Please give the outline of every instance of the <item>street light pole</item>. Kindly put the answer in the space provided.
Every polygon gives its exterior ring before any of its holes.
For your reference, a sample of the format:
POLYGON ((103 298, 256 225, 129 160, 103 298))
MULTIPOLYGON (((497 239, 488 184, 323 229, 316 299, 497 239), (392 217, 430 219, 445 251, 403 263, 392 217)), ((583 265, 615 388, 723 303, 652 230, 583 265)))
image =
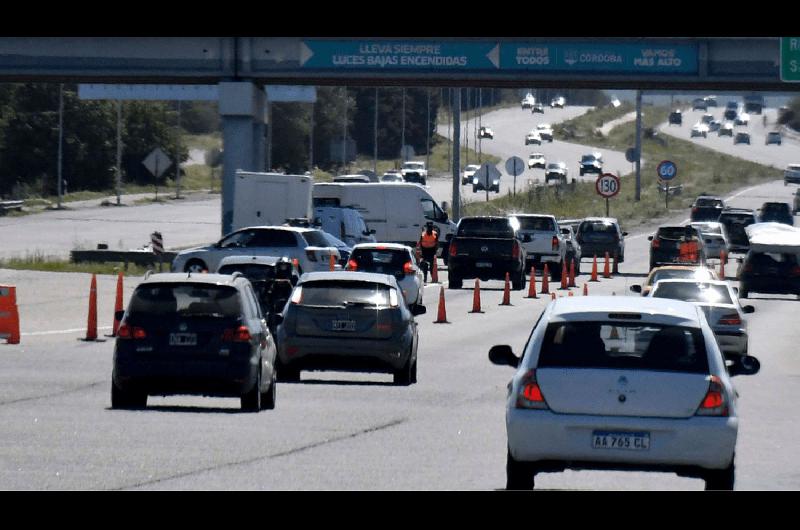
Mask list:
POLYGON ((373 171, 377 176, 378 139, 378 107, 379 97, 378 86, 375 89, 375 98, 374 121, 374 156, 373 171))
POLYGON ((121 206, 121 169, 122 147, 121 137, 122 115, 122 101, 117 99, 117 137, 116 160, 116 184, 117 206, 121 206))
POLYGON ((430 125, 431 127, 430 118, 430 86, 427 89, 427 110, 426 133, 427 137, 426 144, 426 169, 430 171, 430 165, 429 161, 430 157, 430 125))
POLYGON ((59 99, 59 133, 58 156, 58 169, 57 173, 58 183, 57 187, 58 195, 57 205, 58 209, 62 209, 62 188, 63 184, 62 171, 63 149, 63 83, 60 84, 59 99))

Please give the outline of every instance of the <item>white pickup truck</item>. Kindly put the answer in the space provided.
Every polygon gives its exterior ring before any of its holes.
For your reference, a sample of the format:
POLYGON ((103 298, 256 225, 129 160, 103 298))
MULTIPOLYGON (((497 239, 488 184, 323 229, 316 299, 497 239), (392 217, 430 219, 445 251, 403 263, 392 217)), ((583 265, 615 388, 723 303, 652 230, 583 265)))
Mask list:
POLYGON ((525 271, 529 271, 532 264, 540 273, 543 269, 544 263, 548 265, 549 272, 554 280, 561 280, 562 266, 566 262, 567 244, 555 217, 551 215, 535 214, 515 214, 510 216, 512 225, 517 228, 517 232, 522 238, 522 247, 525 253, 525 271))
POLYGON ((425 162, 419 161, 406 161, 401 167, 401 173, 405 182, 417 183, 425 186, 427 181, 428 172, 425 165, 425 162))
POLYGON ((784 185, 788 185, 790 183, 800 184, 800 164, 789 164, 784 172, 784 185))

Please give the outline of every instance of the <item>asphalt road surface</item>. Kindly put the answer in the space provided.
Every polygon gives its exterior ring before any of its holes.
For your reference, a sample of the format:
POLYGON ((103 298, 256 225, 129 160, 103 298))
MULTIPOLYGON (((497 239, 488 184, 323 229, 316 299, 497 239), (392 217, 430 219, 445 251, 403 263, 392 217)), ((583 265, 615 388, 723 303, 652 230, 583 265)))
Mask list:
MULTIPOLYGON (((519 353, 548 298, 526 299, 527 290, 510 294, 512 307, 501 306, 502 282, 489 282, 481 286, 483 314, 469 314, 474 296, 470 281, 459 291, 445 290, 448 324, 435 324, 440 285, 426 286, 427 315, 420 316, 419 384, 396 388, 388 375, 304 371, 300 384, 279 383, 276 409, 255 414, 240 413, 238 400, 182 396, 150 398, 146 411, 110 410, 110 382, 113 341, 84 342, 90 278, 87 274, 54 274, 0 269, 0 283, 17 286, 22 333, 20 345, 0 344, 0 489, 7 490, 492 490, 504 488, 506 443, 504 417, 506 387, 513 369, 491 365, 486 354, 493 344, 509 344, 519 353)), ((741 413, 737 457, 737 490, 790 490, 800 488, 800 461, 795 457, 799 428, 795 406, 800 400, 800 360, 796 353, 796 312, 799 303, 794 297, 757 295, 746 302, 757 307, 749 320, 750 352, 761 360, 762 370, 757 376, 736 378, 741 413)), ((562 490, 702 490, 703 481, 668 474, 582 471, 539 475, 536 488, 562 490)), ((589 295, 637 296, 628 287, 642 281, 647 268, 648 230, 637 230, 626 239, 626 259, 616 277, 589 284, 589 295)), ((789 191, 778 181, 741 190, 729 198, 730 204, 751 207, 767 200, 784 200, 789 191)), ((101 339, 111 327, 116 277, 100 276, 97 283, 101 339)), ((173 235, 177 239, 197 229, 186 214, 173 235)), ((125 302, 138 280, 129 277, 125 285, 125 302)), ((578 297, 589 274, 583 273, 574 292, 578 297)), ((680 212, 672 221, 684 221, 689 212, 680 212)))

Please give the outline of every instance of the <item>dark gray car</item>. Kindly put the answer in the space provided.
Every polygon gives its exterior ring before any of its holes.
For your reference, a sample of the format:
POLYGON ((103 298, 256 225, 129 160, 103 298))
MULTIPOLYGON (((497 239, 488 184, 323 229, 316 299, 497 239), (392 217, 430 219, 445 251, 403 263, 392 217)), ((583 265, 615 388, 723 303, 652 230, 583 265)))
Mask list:
POLYGON ((284 310, 278 329, 278 381, 299 382, 301 370, 324 370, 392 373, 395 384, 408 385, 416 382, 418 334, 414 316, 424 314, 426 307, 417 305, 408 307, 394 276, 363 272, 336 271, 304 274, 301 278, 284 310))

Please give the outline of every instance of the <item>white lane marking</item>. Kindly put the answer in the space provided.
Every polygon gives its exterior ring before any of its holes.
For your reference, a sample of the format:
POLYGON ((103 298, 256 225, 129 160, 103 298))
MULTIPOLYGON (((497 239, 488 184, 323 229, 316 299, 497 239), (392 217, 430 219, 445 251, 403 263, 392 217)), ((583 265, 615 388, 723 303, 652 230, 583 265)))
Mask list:
MULTIPOLYGON (((37 336, 48 335, 65 334, 79 332, 85 332, 87 328, 79 328, 60 330, 45 331, 31 332, 25 332, 19 334, 22 336, 37 336)), ((104 330, 113 329, 113 326, 100 326, 96 329, 100 330, 104 330)))

